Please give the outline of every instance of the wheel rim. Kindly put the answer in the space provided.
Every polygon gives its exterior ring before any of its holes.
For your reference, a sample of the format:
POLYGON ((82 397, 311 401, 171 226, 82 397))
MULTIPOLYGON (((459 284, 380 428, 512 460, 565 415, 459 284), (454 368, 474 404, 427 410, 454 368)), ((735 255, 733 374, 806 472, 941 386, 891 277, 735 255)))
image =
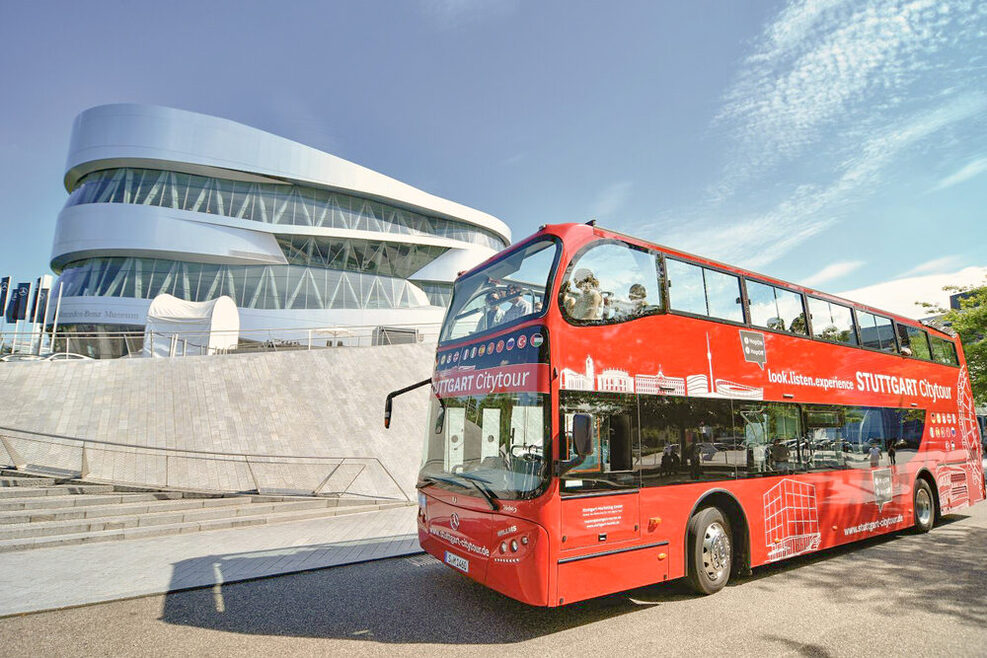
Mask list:
POLYGON ((932 502, 928 491, 923 488, 917 491, 915 499, 915 510, 916 518, 922 526, 926 526, 930 524, 932 513, 932 502))
POLYGON ((729 565, 730 559, 730 547, 729 538, 723 526, 718 522, 713 522, 706 529, 703 540, 702 549, 703 564, 705 573, 711 581, 718 581, 723 577, 729 565))

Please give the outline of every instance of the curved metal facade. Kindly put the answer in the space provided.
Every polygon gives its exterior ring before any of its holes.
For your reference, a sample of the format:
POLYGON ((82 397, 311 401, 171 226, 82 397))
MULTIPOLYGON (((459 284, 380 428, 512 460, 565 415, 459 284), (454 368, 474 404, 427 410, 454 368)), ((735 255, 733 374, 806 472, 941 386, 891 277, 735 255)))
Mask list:
POLYGON ((510 229, 494 217, 425 192, 368 169, 282 137, 224 119, 165 107, 123 104, 100 106, 84 111, 75 119, 64 181, 70 195, 57 221, 51 264, 63 285, 60 324, 122 327, 142 324, 151 298, 164 292, 197 302, 229 294, 239 305, 243 329, 370 325, 429 324, 441 321, 456 273, 477 264, 510 243, 510 229))

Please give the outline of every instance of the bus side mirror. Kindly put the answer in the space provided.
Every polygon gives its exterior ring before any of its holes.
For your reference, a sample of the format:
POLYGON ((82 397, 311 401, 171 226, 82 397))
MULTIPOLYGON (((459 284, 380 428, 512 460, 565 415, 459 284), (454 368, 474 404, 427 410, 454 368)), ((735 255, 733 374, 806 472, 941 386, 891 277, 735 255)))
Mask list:
POLYGON ((584 457, 591 455, 593 451, 591 432, 591 416, 586 414, 574 414, 572 422, 572 436, 573 446, 577 456, 584 457))

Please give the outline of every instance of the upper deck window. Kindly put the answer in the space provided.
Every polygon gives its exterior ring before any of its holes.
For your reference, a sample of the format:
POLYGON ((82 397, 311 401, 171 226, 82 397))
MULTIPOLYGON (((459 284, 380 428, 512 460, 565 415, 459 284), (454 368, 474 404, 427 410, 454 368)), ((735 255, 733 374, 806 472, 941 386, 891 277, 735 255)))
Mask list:
POLYGON ((747 280, 747 288, 751 325, 778 331, 785 331, 801 335, 808 335, 802 298, 800 294, 790 290, 754 281, 747 280))
POLYGON ((621 322, 660 312, 661 307, 659 263, 657 254, 622 242, 606 241, 593 244, 577 255, 569 266, 560 289, 560 305, 563 315, 570 321, 577 324, 605 324, 621 322))
POLYGON ((890 319, 858 310, 856 314, 860 332, 861 346, 893 353, 897 351, 892 323, 890 319))
POLYGON ((454 287, 453 298, 440 335, 440 342, 457 339, 495 329, 500 329, 525 319, 541 315, 544 308, 544 299, 558 251, 558 242, 554 239, 547 238, 534 241, 508 253, 489 265, 457 281, 454 287))
POLYGON ((744 322, 739 277, 712 269, 672 259, 666 259, 669 284, 669 300, 671 309, 740 323, 744 322))
POLYGON ((850 308, 824 300, 808 296, 808 302, 814 336, 828 341, 850 345, 858 345, 852 315, 850 308))
POLYGON ((929 336, 931 344, 933 358, 936 362, 949 365, 958 365, 958 359, 955 344, 950 341, 931 334, 929 336))
POLYGON ((927 360, 931 360, 931 352, 927 333, 923 330, 912 326, 897 324, 899 340, 902 348, 902 352, 908 355, 927 360))

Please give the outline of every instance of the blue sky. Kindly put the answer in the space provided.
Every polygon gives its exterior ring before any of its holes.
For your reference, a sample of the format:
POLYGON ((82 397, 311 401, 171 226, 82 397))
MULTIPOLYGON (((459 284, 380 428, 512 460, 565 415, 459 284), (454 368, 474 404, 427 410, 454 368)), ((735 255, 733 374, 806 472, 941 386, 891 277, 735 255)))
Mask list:
POLYGON ((1 3, 0 8, 0 229, 0 270, 23 280, 46 271, 55 221, 66 195, 61 183, 72 119, 86 107, 113 102, 155 103, 226 117, 315 146, 436 194, 499 216, 520 238, 547 222, 598 220, 605 225, 828 291, 860 291, 860 300, 899 311, 897 296, 926 298, 944 282, 982 279, 987 259, 987 2, 826 0, 814 2, 482 2, 478 0, 421 0, 402 2, 337 2, 1 3))

